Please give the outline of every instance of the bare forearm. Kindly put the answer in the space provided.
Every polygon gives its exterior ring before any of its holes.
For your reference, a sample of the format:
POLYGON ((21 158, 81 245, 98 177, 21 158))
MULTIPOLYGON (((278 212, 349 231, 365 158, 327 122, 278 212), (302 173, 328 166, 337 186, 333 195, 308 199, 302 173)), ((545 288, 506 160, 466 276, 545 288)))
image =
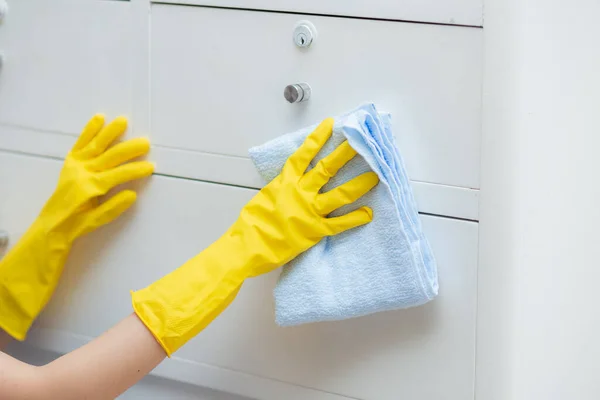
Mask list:
POLYGON ((147 329, 135 315, 131 315, 97 339, 75 351, 70 353, 43 367, 45 384, 54 395, 46 398, 77 399, 113 399, 133 385, 146 375, 162 361, 166 356, 164 351, 147 329))
POLYGON ((147 329, 135 315, 131 315, 90 343, 42 367, 33 367, 4 355, 0 359, 0 398, 5 399, 57 398, 64 399, 113 399, 133 385, 146 375, 165 358, 166 354, 147 329))

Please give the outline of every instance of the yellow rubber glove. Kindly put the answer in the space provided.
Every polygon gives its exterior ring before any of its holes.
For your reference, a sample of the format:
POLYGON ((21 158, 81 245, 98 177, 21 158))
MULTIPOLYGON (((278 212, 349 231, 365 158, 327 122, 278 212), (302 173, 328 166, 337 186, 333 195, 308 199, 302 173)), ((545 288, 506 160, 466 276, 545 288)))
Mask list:
POLYGON ((334 120, 328 118, 306 139, 304 143, 287 161, 280 175, 263 188, 243 209, 238 219, 223 236, 201 253, 176 270, 147 287, 132 294, 133 307, 137 315, 153 334, 169 356, 202 330, 228 306, 236 295, 245 279, 269 272, 288 262, 320 241, 323 237, 336 234, 372 221, 372 210, 364 207, 339 217, 327 218, 328 214, 340 207, 353 202, 373 188, 378 182, 377 174, 370 172, 362 175, 326 193, 319 193, 321 189, 340 168, 357 154, 346 141, 306 173, 310 163, 331 135, 334 120))
POLYGON ((130 190, 123 190, 101 204, 99 198, 113 188, 123 183, 151 175, 153 171, 153 164, 143 161, 125 163, 147 153, 150 147, 148 140, 143 138, 134 139, 109 147, 127 128, 127 119, 118 118, 104 128, 104 116, 96 115, 87 124, 73 148, 66 157, 55 192, 47 202, 38 217, 21 239, 0 262, 0 328, 18 340, 24 340, 32 323, 48 302, 56 287, 68 254, 75 239, 115 219, 136 201, 136 193, 130 190))

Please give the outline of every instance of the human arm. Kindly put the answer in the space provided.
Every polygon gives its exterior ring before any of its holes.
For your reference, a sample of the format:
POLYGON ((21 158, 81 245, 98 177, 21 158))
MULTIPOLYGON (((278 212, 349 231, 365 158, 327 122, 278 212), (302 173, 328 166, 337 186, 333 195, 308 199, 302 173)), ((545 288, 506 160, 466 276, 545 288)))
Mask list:
POLYGON ((14 338, 24 340, 31 325, 50 299, 57 285, 72 245, 78 238, 115 219, 130 207, 136 201, 136 193, 130 190, 122 190, 105 200, 104 195, 122 183, 148 176, 153 172, 153 165, 145 161, 128 162, 137 157, 146 154, 150 147, 148 140, 143 138, 132 139, 111 147, 112 143, 125 132, 127 121, 119 117, 104 127, 104 118, 97 114, 89 121, 72 149, 66 156, 56 188, 35 220, 16 244, 0 261, 0 329, 14 338))
MULTIPOLYGON (((122 183, 151 175, 154 165, 144 161, 130 161, 147 153, 150 147, 147 139, 138 138, 111 146, 125 131, 128 122, 123 118, 117 118, 105 127, 102 115, 96 115, 87 124, 73 148, 66 157, 56 189, 26 233, 0 262, 0 351, 14 338, 23 340, 33 321, 42 310, 53 293, 72 245, 79 237, 117 218, 136 201, 136 193, 130 190, 123 190, 104 200, 104 195, 122 183)), ((131 315, 99 338, 43 367, 31 366, 0 352, 0 399, 46 399, 50 398, 71 399, 112 399, 145 375, 165 357, 165 353, 135 315, 131 315)))
POLYGON ((365 173, 327 192, 322 192, 323 186, 349 161, 357 154, 346 141, 310 169, 311 163, 331 136, 334 124, 331 118, 321 123, 317 129, 311 133, 300 147, 286 162, 280 174, 259 191, 242 210, 238 218, 226 232, 207 248, 177 269, 147 287, 132 294, 132 303, 136 313, 161 344, 169 356, 206 327, 233 301, 245 280, 275 270, 316 244, 323 238, 369 223, 372 219, 372 211, 367 207, 361 207, 344 215, 332 217, 331 213, 342 206, 350 204, 373 188, 380 181, 374 172, 365 173))
POLYGON ((147 287, 131 294, 135 314, 91 343, 44 367, 35 367, 19 364, 20 375, 9 372, 6 380, 2 381, 3 368, 2 363, 6 363, 5 371, 17 370, 12 359, 0 359, 0 397, 4 396, 2 384, 7 381, 16 396, 26 396, 28 390, 36 390, 31 396, 43 394, 52 389, 56 398, 67 398, 72 394, 84 398, 99 399, 112 398, 132 385, 164 358, 176 351, 216 318, 233 300, 245 280, 274 270, 317 243, 324 237, 342 232, 370 222, 372 218, 372 211, 365 207, 339 217, 327 217, 332 211, 357 199, 376 185, 378 180, 374 173, 364 174, 326 193, 321 193, 321 188, 356 152, 345 142, 308 172, 309 163, 331 135, 333 121, 327 120, 306 140, 304 144, 287 162, 283 172, 263 189, 243 208, 237 221, 213 244, 176 270, 147 287), (73 369, 77 369, 74 380, 73 369))
POLYGON ((165 352, 135 314, 132 314, 99 337, 78 349, 40 367, 30 365, 22 362, 4 353, 0 353, 0 398, 8 400, 26 400, 49 399, 78 400, 83 399, 96 400, 113 399, 125 391, 146 375, 166 357, 165 352))

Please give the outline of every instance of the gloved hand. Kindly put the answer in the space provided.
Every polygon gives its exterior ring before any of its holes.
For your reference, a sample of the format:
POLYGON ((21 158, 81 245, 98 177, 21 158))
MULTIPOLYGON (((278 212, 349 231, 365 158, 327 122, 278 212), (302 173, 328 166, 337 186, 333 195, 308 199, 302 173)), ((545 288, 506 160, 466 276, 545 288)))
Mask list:
POLYGON ((169 356, 202 330, 228 306, 236 295, 245 279, 269 272, 281 266, 320 241, 323 237, 336 234, 372 221, 372 210, 364 207, 339 217, 327 218, 328 214, 340 207, 353 202, 373 188, 378 182, 378 176, 372 172, 364 174, 326 193, 319 193, 321 189, 340 168, 357 154, 346 141, 308 172, 309 164, 332 134, 333 120, 328 118, 306 139, 304 143, 287 161, 280 175, 262 189, 243 209, 238 219, 223 236, 205 250, 171 273, 145 288, 132 294, 132 302, 136 314, 153 334, 169 356))
POLYGON ((23 340, 33 321, 45 306, 55 289, 72 245, 75 239, 115 219, 136 201, 136 193, 130 190, 123 190, 101 204, 99 198, 113 188, 123 183, 151 175, 153 171, 153 164, 143 161, 124 163, 149 152, 149 140, 142 138, 133 139, 108 148, 126 130, 127 122, 126 118, 118 118, 104 128, 104 116, 96 115, 87 124, 74 146, 65 159, 57 187, 37 218, 21 239, 0 262, 0 328, 18 340, 23 340))

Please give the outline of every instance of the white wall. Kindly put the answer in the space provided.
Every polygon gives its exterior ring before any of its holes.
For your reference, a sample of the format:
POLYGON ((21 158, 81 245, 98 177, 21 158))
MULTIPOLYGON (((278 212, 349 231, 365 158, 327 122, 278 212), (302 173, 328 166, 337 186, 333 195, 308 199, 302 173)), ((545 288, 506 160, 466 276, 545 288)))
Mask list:
POLYGON ((600 399, 597 357, 600 352, 600 303, 596 295, 600 274, 600 147, 600 0, 557 1, 553 0, 487 0, 485 6, 485 49, 484 130, 482 168, 481 237, 479 282, 477 400, 544 399, 600 399))

